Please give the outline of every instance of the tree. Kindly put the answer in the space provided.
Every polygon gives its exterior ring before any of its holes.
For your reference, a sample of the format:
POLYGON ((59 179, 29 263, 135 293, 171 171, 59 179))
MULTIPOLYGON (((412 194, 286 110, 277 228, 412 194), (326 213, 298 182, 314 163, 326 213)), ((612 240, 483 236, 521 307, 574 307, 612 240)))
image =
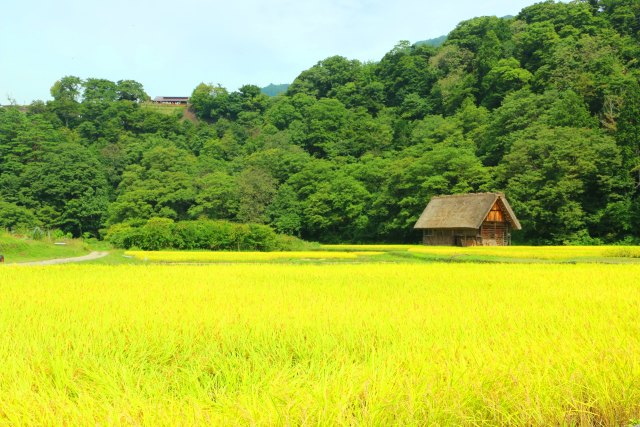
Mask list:
POLYGON ((29 202, 27 206, 35 210, 42 221, 50 228, 58 228, 77 237, 87 233, 98 236, 108 204, 108 190, 106 178, 96 157, 87 149, 79 144, 68 143, 66 144, 45 144, 41 159, 28 164, 22 176, 22 199, 29 202))
POLYGON ((247 156, 245 160, 247 168, 255 168, 265 170, 280 183, 284 182, 291 176, 300 171, 309 160, 309 156, 301 147, 289 145, 279 145, 272 148, 266 147, 247 156))
POLYGON ((313 96, 319 99, 322 98, 335 96, 337 90, 346 84, 357 80, 361 69, 361 63, 356 60, 349 60, 340 56, 332 56, 318 63, 308 70, 302 72, 294 81, 288 89, 287 94, 291 96, 300 93, 302 93, 313 96))
POLYGON ((271 202, 276 192, 276 181, 267 171, 257 168, 250 168, 241 172, 237 179, 238 191, 238 209, 237 218, 240 222, 249 223, 263 223, 267 222, 266 209, 271 202))
POLYGON ((525 240, 559 244, 571 236, 584 232, 593 237, 605 237, 610 230, 602 230, 600 224, 603 214, 610 204, 619 200, 616 195, 618 183, 616 177, 621 163, 620 152, 613 139, 596 130, 569 128, 565 127, 553 128, 535 126, 518 134, 511 149, 498 169, 498 186, 506 190, 510 200, 521 221, 525 240))
POLYGON ((619 94, 624 87, 633 83, 635 79, 630 77, 625 67, 620 61, 615 40, 610 40, 601 36, 583 35, 579 38, 566 38, 557 43, 549 60, 550 69, 545 72, 549 85, 561 91, 572 90, 584 98, 592 113, 599 114, 609 114, 614 121, 618 114, 620 99, 619 94), (613 102, 607 105, 607 101, 613 102), (607 107, 611 111, 606 111, 607 107))
POLYGON ((79 77, 73 76, 66 76, 55 82, 50 91, 51 95, 54 99, 50 103, 51 108, 65 124, 68 127, 76 123, 80 114, 80 101, 82 93, 82 81, 79 77))
POLYGON ((83 95, 83 103, 90 104, 102 104, 114 102, 118 99, 118 86, 113 82, 105 79, 91 78, 87 78, 83 83, 84 90, 83 95))
POLYGON ((431 59, 436 50, 426 45, 418 46, 412 45, 406 40, 400 42, 388 53, 382 58, 374 74, 380 82, 375 85, 371 84, 370 88, 374 88, 378 85, 382 84, 387 105, 392 106, 400 106, 411 93, 425 98, 425 104, 430 112, 434 104, 430 99, 431 88, 438 77, 437 70, 431 65, 431 59))
POLYGON ((13 203, 7 202, 0 199, 0 230, 10 229, 11 230, 32 230, 34 227, 42 225, 33 212, 25 207, 17 205, 13 203))
POLYGON ((303 221, 302 204, 293 188, 289 184, 284 184, 279 187, 266 212, 269 219, 269 224, 274 227, 277 232, 286 234, 299 236, 303 227, 303 221))
POLYGON ((621 149, 623 165, 626 171, 632 178, 635 194, 640 193, 640 86, 636 85, 631 85, 625 93, 623 106, 618 123, 616 135, 616 139, 621 149))
POLYGON ((345 174, 336 174, 330 181, 320 183, 315 191, 303 204, 303 226, 305 231, 304 235, 313 239, 325 242, 336 242, 346 239, 350 241, 357 241, 362 239, 364 232, 367 228, 369 219, 367 210, 370 195, 363 185, 353 178, 345 174))
POLYGON ((195 203, 189 210, 189 215, 194 218, 198 218, 202 216, 211 219, 234 219, 238 212, 239 196, 238 185, 235 178, 223 172, 218 171, 206 175, 196 180, 195 185, 195 203))
POLYGON ((316 102, 306 110, 306 115, 303 129, 301 129, 302 145, 308 152, 319 157, 334 157, 340 154, 340 146, 341 135, 347 124, 348 116, 348 112, 344 105, 335 99, 325 98, 316 102))
POLYGON ((154 217, 160 217, 180 220, 189 218, 188 212, 193 206, 195 199, 194 177, 196 160, 191 154, 174 146, 169 145, 154 147, 144 153, 139 164, 134 164, 127 167, 123 174, 116 193, 116 199, 109 207, 109 223, 114 224, 119 222, 144 220, 154 217))
POLYGON ((214 87, 210 84, 200 83, 193 91, 190 97, 191 108, 199 119, 208 119, 211 108, 212 97, 211 95, 214 89, 214 87))
POLYGON ((493 68, 488 72, 483 81, 482 86, 484 97, 481 104, 491 109, 499 106, 503 98, 509 93, 527 87, 533 76, 529 71, 521 68, 518 61, 513 58, 499 60, 493 68))
POLYGON ((537 124, 541 124, 551 127, 561 126, 582 127, 588 128, 597 127, 597 121, 592 118, 583 98, 572 91, 559 92, 554 90, 549 90, 542 94, 536 94, 525 88, 519 91, 507 94, 500 107, 493 111, 486 131, 480 141, 478 152, 486 165, 496 166, 500 163, 504 155, 510 151, 514 139, 518 137, 518 132, 537 124))
POLYGON ((200 83, 194 90, 190 98, 191 107, 197 117, 203 120, 207 120, 216 121, 222 118, 228 118, 230 114, 230 103, 228 90, 219 85, 215 86, 208 84, 200 83))
POLYGON ((515 49, 516 56, 520 61, 522 67, 534 73, 546 64, 556 43, 561 39, 556 32, 554 26, 548 21, 536 22, 529 25, 525 26, 523 30, 514 35, 515 49))
POLYGON ((125 100, 135 102, 141 102, 146 101, 150 99, 149 95, 145 92, 142 84, 136 81, 132 80, 119 80, 117 83, 117 94, 118 100, 125 100))

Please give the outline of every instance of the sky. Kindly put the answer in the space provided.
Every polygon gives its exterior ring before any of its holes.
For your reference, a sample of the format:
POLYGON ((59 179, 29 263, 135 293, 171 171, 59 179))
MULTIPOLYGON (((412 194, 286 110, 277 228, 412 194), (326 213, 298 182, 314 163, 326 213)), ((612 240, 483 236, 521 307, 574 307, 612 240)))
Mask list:
POLYGON ((0 19, 0 106, 13 100, 19 104, 27 104, 36 99, 50 100, 49 88, 61 77, 71 75, 83 78, 103 78, 114 81, 132 79, 141 82, 150 96, 188 96, 200 82, 218 84, 234 91, 244 84, 266 85, 292 82, 301 72, 329 56, 338 55, 363 61, 378 61, 400 40, 419 41, 447 34, 461 21, 479 16, 516 14, 536 0, 269 0, 228 0, 224 1, 190 0, 2 0, 0 19))

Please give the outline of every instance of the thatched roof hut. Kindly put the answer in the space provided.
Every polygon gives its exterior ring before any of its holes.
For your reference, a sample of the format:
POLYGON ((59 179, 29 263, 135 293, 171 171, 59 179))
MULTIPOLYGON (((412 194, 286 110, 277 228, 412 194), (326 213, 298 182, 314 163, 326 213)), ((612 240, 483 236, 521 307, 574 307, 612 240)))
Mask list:
POLYGON ((423 243, 427 245, 453 245, 464 246, 487 245, 509 245, 511 241, 511 229, 520 230, 521 226, 518 220, 503 193, 472 193, 466 194, 433 197, 416 223, 414 229, 423 230, 423 243))

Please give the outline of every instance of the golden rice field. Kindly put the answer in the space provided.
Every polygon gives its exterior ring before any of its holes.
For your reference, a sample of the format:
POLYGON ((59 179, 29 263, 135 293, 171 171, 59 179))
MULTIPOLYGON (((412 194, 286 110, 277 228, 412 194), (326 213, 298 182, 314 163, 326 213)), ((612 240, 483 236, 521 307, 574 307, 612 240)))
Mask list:
POLYGON ((363 244, 359 245, 353 244, 324 244, 320 246, 322 250, 335 251, 402 251, 406 251, 411 248, 422 247, 417 245, 393 244, 363 244))
POLYGON ((161 265, 68 265, 41 267, 1 266, 0 271, 0 425, 377 425, 627 425, 640 420, 640 265, 564 264, 447 264, 441 263, 267 264, 161 265))
POLYGON ((388 254, 386 261, 424 261, 423 256, 427 256, 426 260, 488 261, 535 262, 612 262, 616 260, 640 263, 640 247, 635 246, 549 246, 469 247, 464 248, 458 247, 410 245, 322 245, 320 250, 304 251, 258 252, 190 251, 128 251, 123 255, 142 261, 166 263, 272 262, 312 261, 333 261, 346 260, 377 261, 376 255, 388 254))
POLYGON ((640 247, 634 246, 482 246, 461 248, 457 247, 433 246, 413 246, 407 249, 411 252, 422 253, 437 255, 458 255, 481 256, 528 259, 555 260, 589 258, 600 258, 619 257, 640 258, 640 247))
POLYGON ((312 251, 253 252, 195 251, 127 251, 124 256, 130 256, 140 260, 155 262, 256 262, 280 260, 320 260, 355 259, 362 255, 368 256, 382 254, 383 252, 360 251, 348 252, 312 251))
POLYGON ((486 246, 466 247, 444 246, 402 245, 322 245, 320 249, 328 251, 361 251, 406 252, 410 253, 462 258, 467 257, 483 258, 488 260, 497 259, 554 260, 558 261, 575 260, 595 260, 603 258, 640 258, 640 247, 636 246, 486 246))

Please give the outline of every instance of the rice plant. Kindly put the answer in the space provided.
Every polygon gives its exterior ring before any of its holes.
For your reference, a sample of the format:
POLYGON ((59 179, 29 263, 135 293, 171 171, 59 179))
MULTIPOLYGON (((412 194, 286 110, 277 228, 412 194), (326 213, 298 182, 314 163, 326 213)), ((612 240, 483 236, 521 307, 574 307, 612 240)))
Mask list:
POLYGON ((640 416, 640 266, 581 264, 359 264, 77 265, 0 268, 0 425, 433 425, 624 425, 640 416))

